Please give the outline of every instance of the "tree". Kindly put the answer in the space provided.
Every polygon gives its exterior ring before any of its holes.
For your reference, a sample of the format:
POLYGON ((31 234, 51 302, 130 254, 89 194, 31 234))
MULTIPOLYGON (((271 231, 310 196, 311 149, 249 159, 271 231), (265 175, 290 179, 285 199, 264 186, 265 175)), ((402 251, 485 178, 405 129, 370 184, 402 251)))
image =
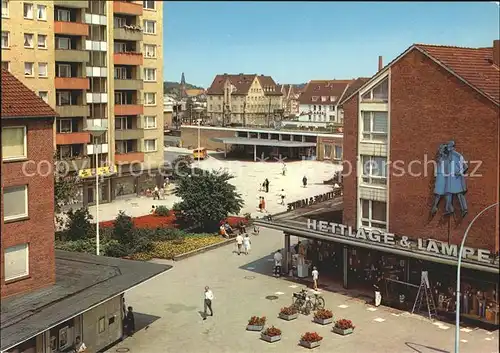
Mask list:
POLYGON ((90 221, 94 218, 90 214, 87 208, 81 208, 76 210, 70 209, 66 214, 67 219, 66 224, 66 228, 64 231, 64 239, 72 241, 81 240, 94 237, 95 231, 95 227, 90 221))
POLYGON ((216 231, 218 227, 219 222, 224 219, 230 214, 238 214, 241 210, 244 203, 241 194, 237 193, 235 186, 228 181, 235 177, 224 171, 204 171, 200 169, 192 169, 192 173, 180 177, 175 189, 175 195, 181 198, 182 201, 174 205, 174 209, 178 223, 185 225, 195 226, 201 231, 216 231))
POLYGON ((56 152, 54 156, 54 210, 56 214, 60 213, 63 206, 72 204, 77 201, 79 192, 81 187, 81 181, 77 174, 68 172, 68 164, 60 160, 60 156, 56 152))
POLYGON ((190 175, 192 170, 192 166, 193 160, 192 156, 187 154, 183 154, 176 157, 172 164, 173 175, 175 179, 181 178, 184 176, 190 175))

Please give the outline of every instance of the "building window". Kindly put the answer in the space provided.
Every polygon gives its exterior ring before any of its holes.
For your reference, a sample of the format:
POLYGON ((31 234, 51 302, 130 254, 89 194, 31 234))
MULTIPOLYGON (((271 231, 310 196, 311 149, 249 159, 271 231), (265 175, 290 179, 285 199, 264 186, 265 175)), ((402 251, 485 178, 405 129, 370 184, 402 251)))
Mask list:
POLYGON ((144 148, 145 152, 155 152, 157 149, 156 142, 158 141, 155 139, 145 139, 144 142, 144 148))
POLYGON ((34 76, 34 63, 32 62, 25 62, 25 76, 34 76))
POLYGON ((57 127, 57 132, 60 133, 71 133, 73 132, 72 127, 72 119, 58 119, 57 122, 58 126, 57 127))
POLYGON ((152 68, 144 68, 144 81, 149 82, 155 82, 156 80, 156 69, 152 68))
POLYGON ((154 10, 155 8, 155 1, 151 0, 147 0, 143 1, 143 8, 146 9, 154 10))
POLYGON ((127 153, 134 152, 133 145, 134 140, 126 140, 122 141, 116 141, 115 144, 115 149, 117 153, 122 154, 127 153))
POLYGON ((115 129, 118 130, 123 130, 132 129, 132 119, 128 117, 124 116, 126 117, 116 117, 115 120, 115 129))
POLYGON ((2 160, 15 160, 28 158, 27 157, 26 128, 27 127, 22 126, 20 127, 2 127, 2 160))
POLYGON ((4 187, 3 191, 4 193, 4 221, 10 221, 19 219, 24 218, 28 216, 28 189, 27 185, 20 186, 4 187))
POLYGON ((144 56, 147 58, 156 58, 156 45, 146 44, 144 44, 144 56))
POLYGON ((5 281, 9 281, 25 277, 29 275, 29 248, 27 243, 18 245, 6 248, 4 254, 4 269, 5 281))
POLYGON ((365 93, 362 97, 362 101, 388 102, 388 78, 385 78, 383 81, 369 91, 365 93))
POLYGON ((7 0, 2 0, 2 18, 8 18, 9 16, 9 1, 7 0))
POLYGON ((388 123, 388 112, 375 112, 363 111, 362 114, 363 118, 362 139, 364 140, 383 141, 387 141, 388 123))
POLYGON ((143 24, 144 33, 151 34, 156 34, 156 22, 154 21, 149 20, 145 20, 144 19, 143 24))
POLYGON ((115 67, 114 70, 114 78, 117 79, 127 79, 127 71, 125 67, 115 67))
POLYGON ((38 63, 38 73, 39 77, 47 77, 48 75, 48 64, 46 63, 38 63))
POLYGON ((39 20, 46 21, 47 19, 47 11, 45 10, 48 8, 44 5, 37 5, 37 19, 39 20))
POLYGON ((104 317, 100 317, 98 321, 98 333, 100 334, 104 332, 105 330, 105 317, 103 316, 104 317))
POLYGON ((60 38, 56 38, 57 48, 55 49, 69 50, 70 48, 70 40, 69 38, 59 37, 60 38))
POLYGON ((10 62, 8 61, 3 61, 1 62, 2 66, 1 65, 2 69, 4 69, 10 72, 10 62))
POLYGON ((57 21, 69 22, 71 18, 71 14, 69 10, 61 9, 57 9, 57 17, 56 15, 57 21))
POLYGON ((62 91, 60 92, 56 92, 56 102, 58 106, 71 105, 71 97, 70 92, 66 91, 62 91))
POLYGON ((361 225, 364 227, 381 229, 382 230, 386 230, 387 226, 386 211, 386 203, 384 202, 376 201, 361 199, 361 225))
POLYGON ((4 31, 2 31, 2 41, 1 46, 2 44, 2 49, 9 48, 10 46, 10 32, 4 31))
POLYGON ((38 94, 41 99, 46 103, 48 103, 48 91, 39 91, 38 94))
POLYGON ((361 156, 362 166, 362 182, 366 184, 375 185, 386 185, 387 181, 387 160, 385 157, 381 157, 367 156, 361 156))
POLYGON ((30 33, 25 33, 24 36, 24 47, 27 48, 33 48, 34 46, 34 34, 30 33))
POLYGON ((25 19, 33 19, 33 4, 29 3, 23 3, 23 15, 25 19))
POLYGON ((145 92, 144 95, 144 105, 151 106, 155 106, 156 104, 156 93, 149 92, 145 92))
POLYGON ((47 47, 47 35, 42 34, 38 34, 37 39, 38 48, 42 49, 46 49, 47 47))
POLYGON ((71 65, 67 64, 58 64, 57 67, 57 77, 71 77, 71 65))
POLYGON ((144 116, 144 129, 155 129, 156 127, 156 116, 144 116))
POLYGON ((114 45, 114 52, 117 53, 123 53, 127 51, 126 44, 126 43, 119 42, 115 42, 114 45))

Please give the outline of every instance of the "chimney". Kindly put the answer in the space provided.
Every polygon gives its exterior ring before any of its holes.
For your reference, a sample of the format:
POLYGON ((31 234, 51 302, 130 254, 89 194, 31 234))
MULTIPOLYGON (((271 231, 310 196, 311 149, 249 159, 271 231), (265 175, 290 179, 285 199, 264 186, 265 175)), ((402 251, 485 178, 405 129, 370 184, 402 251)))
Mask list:
POLYGON ((378 71, 380 71, 383 67, 383 60, 382 56, 379 56, 378 61, 378 71))
POLYGON ((500 40, 494 40, 493 45, 493 62, 495 65, 500 67, 500 40))

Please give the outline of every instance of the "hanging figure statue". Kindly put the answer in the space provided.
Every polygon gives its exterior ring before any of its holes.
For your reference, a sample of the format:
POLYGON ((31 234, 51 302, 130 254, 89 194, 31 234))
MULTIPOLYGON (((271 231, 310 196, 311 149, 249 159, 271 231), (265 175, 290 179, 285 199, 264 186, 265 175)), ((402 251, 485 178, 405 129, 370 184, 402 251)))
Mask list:
POLYGON ((446 195, 446 184, 445 161, 447 158, 447 145, 442 143, 439 147, 438 152, 436 158, 436 165, 437 163, 436 169, 434 191, 434 196, 435 194, 433 206, 431 212, 433 217, 437 212, 439 203, 442 197, 446 195))
POLYGON ((453 140, 447 143, 448 156, 450 168, 450 172, 447 180, 448 184, 446 189, 448 194, 446 201, 446 213, 449 214, 454 212, 452 203, 453 201, 453 195, 457 195, 461 211, 461 216, 463 217, 467 214, 468 210, 465 194, 467 191, 465 176, 468 169, 468 166, 463 156, 455 150, 455 143, 453 140))

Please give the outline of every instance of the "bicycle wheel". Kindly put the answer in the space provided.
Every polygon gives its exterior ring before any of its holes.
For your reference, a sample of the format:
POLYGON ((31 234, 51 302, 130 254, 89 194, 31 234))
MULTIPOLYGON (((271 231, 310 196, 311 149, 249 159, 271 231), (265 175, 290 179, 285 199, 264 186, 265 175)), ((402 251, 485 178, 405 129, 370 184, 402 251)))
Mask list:
POLYGON ((311 301, 307 301, 305 304, 304 310, 304 314, 307 315, 309 315, 313 309, 313 305, 311 301))
POLYGON ((325 301, 323 297, 318 297, 316 300, 316 301, 315 305, 317 309, 324 309, 325 307, 325 301))
POLYGON ((292 307, 296 308, 298 311, 302 307, 303 303, 301 299, 295 298, 294 299, 292 305, 292 307))

